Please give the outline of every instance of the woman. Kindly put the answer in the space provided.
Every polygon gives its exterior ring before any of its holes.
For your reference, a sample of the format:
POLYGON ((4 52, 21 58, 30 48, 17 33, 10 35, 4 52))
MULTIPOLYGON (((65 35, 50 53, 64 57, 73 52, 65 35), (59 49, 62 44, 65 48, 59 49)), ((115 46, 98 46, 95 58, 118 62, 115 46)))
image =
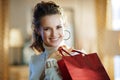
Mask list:
POLYGON ((64 46, 63 42, 64 32, 64 27, 63 16, 60 7, 53 2, 45 2, 41 1, 43 2, 39 3, 35 6, 33 18, 33 26, 34 24, 33 31, 33 45, 32 43, 31 47, 36 53, 31 57, 30 66, 29 64, 30 70, 30 80, 60 80, 62 79, 59 73, 58 67, 56 62, 61 58, 61 57, 57 50, 59 46, 64 46))

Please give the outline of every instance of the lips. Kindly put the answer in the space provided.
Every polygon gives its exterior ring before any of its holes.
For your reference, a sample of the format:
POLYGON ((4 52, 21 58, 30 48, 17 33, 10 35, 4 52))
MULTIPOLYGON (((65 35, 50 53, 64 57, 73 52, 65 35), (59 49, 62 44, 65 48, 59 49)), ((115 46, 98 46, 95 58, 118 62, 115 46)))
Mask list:
POLYGON ((56 41, 60 38, 50 38, 51 41, 56 41))

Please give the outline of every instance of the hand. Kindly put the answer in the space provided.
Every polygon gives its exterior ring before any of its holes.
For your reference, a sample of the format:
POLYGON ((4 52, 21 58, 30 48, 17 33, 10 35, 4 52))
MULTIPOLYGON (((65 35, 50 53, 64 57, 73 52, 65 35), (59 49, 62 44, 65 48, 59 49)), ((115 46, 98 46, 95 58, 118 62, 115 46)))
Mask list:
MULTIPOLYGON (((54 59, 59 60, 63 57, 62 56, 59 52, 60 51, 57 51, 53 53, 48 57, 51 58, 56 58, 54 59)), ((68 48, 68 47, 64 45, 65 46, 62 46, 65 50, 71 54, 71 52, 73 48, 68 48)), ((64 55, 67 56, 69 55, 63 52, 64 55)))
POLYGON ((60 53, 58 52, 60 51, 57 51, 53 53, 48 57, 51 58, 55 58, 56 60, 60 60, 62 57, 60 53))

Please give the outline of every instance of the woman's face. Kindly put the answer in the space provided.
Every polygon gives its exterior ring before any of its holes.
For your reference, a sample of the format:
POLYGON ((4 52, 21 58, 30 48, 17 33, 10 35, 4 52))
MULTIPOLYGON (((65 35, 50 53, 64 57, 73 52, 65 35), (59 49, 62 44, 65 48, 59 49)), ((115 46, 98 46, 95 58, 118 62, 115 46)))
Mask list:
POLYGON ((63 33, 64 29, 63 22, 61 16, 62 15, 56 14, 54 15, 49 15, 45 16, 41 19, 40 34, 45 45, 51 47, 56 47, 60 44, 63 39, 63 33))

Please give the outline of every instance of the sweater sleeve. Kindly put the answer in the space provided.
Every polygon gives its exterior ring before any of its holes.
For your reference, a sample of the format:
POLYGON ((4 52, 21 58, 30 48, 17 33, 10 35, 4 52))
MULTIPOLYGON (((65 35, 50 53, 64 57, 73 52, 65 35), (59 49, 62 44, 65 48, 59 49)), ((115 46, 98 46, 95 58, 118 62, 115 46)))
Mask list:
POLYGON ((29 80, 39 80, 40 77, 44 69, 45 63, 45 56, 41 54, 42 55, 35 55, 31 56, 31 59, 29 65, 29 80))

